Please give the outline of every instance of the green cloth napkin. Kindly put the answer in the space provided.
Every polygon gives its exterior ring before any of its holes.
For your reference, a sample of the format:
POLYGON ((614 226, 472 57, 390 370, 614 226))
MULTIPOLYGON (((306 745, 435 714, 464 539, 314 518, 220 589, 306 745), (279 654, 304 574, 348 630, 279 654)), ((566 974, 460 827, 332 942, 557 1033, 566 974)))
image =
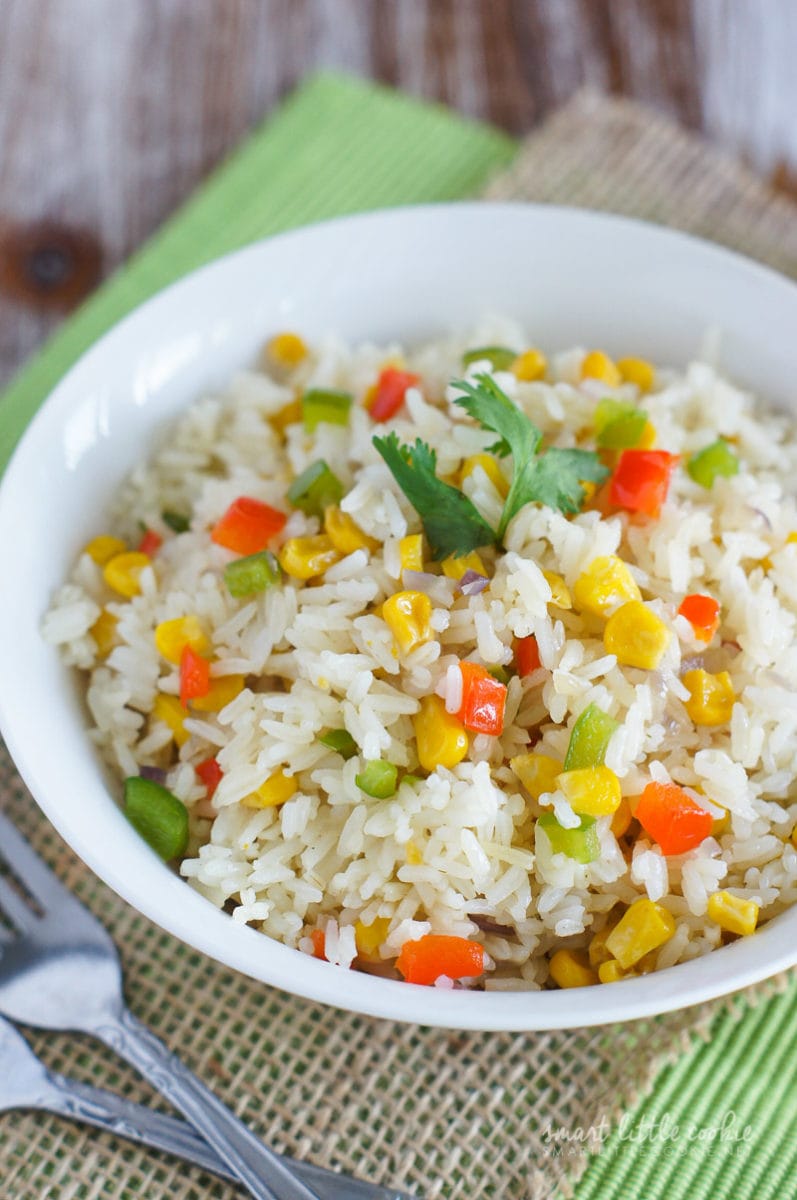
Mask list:
MULTIPOLYGON (((511 161, 517 144, 494 130, 465 121, 450 112, 371 85, 332 76, 317 76, 289 99, 276 118, 259 130, 137 254, 84 305, 17 377, 0 401, 0 471, 33 412, 64 372, 95 339, 144 298, 205 261, 268 234, 342 213, 391 205, 452 199, 477 193, 491 173, 511 161)), ((575 1191, 579 1200, 620 1200, 644 1196, 646 1200, 748 1200, 773 1200, 795 1192, 790 1180, 797 1166, 797 1096, 794 1065, 797 1061, 797 1011, 794 987, 753 1009, 723 1009, 714 1026, 710 1043, 700 1043, 659 1074, 652 1094, 632 1109, 592 1162, 575 1191), (736 1128, 709 1136, 717 1109, 736 1113, 736 1128), (694 1121, 695 1137, 684 1132, 694 1121), (676 1124, 680 1135, 667 1138, 676 1124)))

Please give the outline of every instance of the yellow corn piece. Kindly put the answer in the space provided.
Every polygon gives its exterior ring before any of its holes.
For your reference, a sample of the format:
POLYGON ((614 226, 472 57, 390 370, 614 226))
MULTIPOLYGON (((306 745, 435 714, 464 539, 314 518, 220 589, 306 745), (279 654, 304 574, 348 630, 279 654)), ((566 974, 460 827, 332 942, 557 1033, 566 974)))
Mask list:
POLYGON ((364 533, 349 514, 345 513, 337 506, 328 506, 324 513, 324 530, 336 550, 342 555, 348 555, 362 549, 372 552, 378 548, 379 542, 364 533))
POLYGON ((118 619, 104 608, 89 631, 97 647, 98 657, 105 659, 115 644, 118 619))
MULTIPOLYGON (((711 835, 716 838, 722 836, 730 830, 731 826, 731 818, 729 810, 723 809, 723 814, 720 818, 715 818, 712 824, 711 835)), ((716 801, 712 801, 716 807, 721 807, 716 804, 716 801)))
POLYGON ((596 379, 611 387, 618 387, 622 381, 620 372, 611 358, 601 350, 593 350, 586 355, 582 362, 580 374, 581 379, 596 379))
POLYGON ((702 669, 696 669, 685 672, 681 680, 690 693, 690 699, 685 702, 685 707, 694 724, 702 726, 714 726, 726 723, 730 720, 734 703, 736 698, 729 672, 711 674, 702 669))
POLYGON ((549 962, 549 969, 551 977, 560 988, 570 988, 590 986, 598 983, 598 974, 591 968, 586 952, 567 949, 560 949, 553 954, 549 962))
POLYGON ((422 533, 404 536, 399 543, 400 564, 402 570, 423 571, 423 538, 422 533))
POLYGON ((180 747, 188 740, 189 735, 184 726, 184 720, 187 714, 178 697, 160 692, 156 697, 153 707, 153 716, 167 725, 171 732, 176 745, 180 747))
POLYGON ((606 940, 606 948, 624 970, 635 965, 648 953, 667 942, 675 933, 675 920, 666 908, 646 898, 640 898, 629 907, 606 940))
POLYGON ((103 577, 108 586, 124 597, 129 599, 138 594, 140 590, 139 578, 142 571, 151 561, 147 555, 139 552, 124 552, 116 555, 107 561, 103 570, 103 577))
POLYGON ((598 966, 598 976, 601 984, 616 982, 626 978, 636 977, 638 973, 632 970, 624 971, 615 959, 610 959, 598 966))
POLYGON ((157 651, 169 662, 179 664, 184 649, 188 647, 198 655, 207 656, 211 644, 204 631, 198 617, 192 613, 185 616, 165 621, 156 626, 154 635, 157 651))
POLYGON ((436 695, 428 695, 421 700, 420 711, 413 717, 419 763, 424 769, 431 772, 440 766, 450 769, 462 761, 468 751, 469 745, 468 735, 458 720, 446 711, 443 700, 436 695))
POLYGON ((615 555, 595 558, 576 581, 573 588, 573 597, 577 609, 598 615, 608 617, 618 606, 631 601, 641 601, 641 594, 638 586, 625 562, 615 555))
POLYGON ((369 961, 379 961, 379 949, 386 939, 391 919, 384 917, 379 917, 367 925, 358 920, 355 924, 355 940, 358 956, 369 961))
POLYGON ((654 425, 648 420, 643 428, 642 433, 637 443, 635 448, 645 450, 650 449, 654 447, 657 439, 657 433, 654 425))
POLYGON ((415 842, 411 840, 406 843, 405 851, 406 861, 407 865, 416 866, 422 864, 423 860, 422 854, 415 842))
POLYGON ((614 922, 608 922, 604 927, 593 936, 589 944, 588 951, 588 957, 590 965, 596 969, 606 962, 611 961, 612 957, 606 947, 606 941, 614 927, 614 922))
POLYGON ((99 535, 87 543, 83 549, 83 553, 88 554, 98 565, 103 566, 112 558, 124 553, 127 549, 126 543, 121 539, 108 535, 99 535))
POLYGON ((405 654, 429 640, 431 633, 430 623, 432 611, 431 599, 424 593, 415 591, 403 591, 393 595, 384 601, 382 608, 382 616, 394 636, 400 652, 405 654))
POLYGON ((487 573, 485 566, 477 552, 473 551, 466 555, 458 557, 450 556, 442 561, 442 568, 445 575, 453 580, 460 580, 467 570, 472 570, 486 577, 487 573))
POLYGON ((671 632, 661 620, 640 601, 631 601, 624 604, 609 617, 604 632, 604 644, 607 652, 616 655, 619 663, 644 669, 654 669, 658 666, 671 638, 671 632))
POLYGON ((528 792, 535 800, 539 800, 542 795, 555 791, 557 786, 556 779, 562 771, 562 763, 545 754, 530 753, 517 756, 510 760, 510 767, 528 792))
POLYGON ((266 346, 266 357, 271 364, 285 370, 292 370, 304 360, 308 353, 307 345, 298 334, 291 332, 282 332, 271 338, 266 346))
POLYGON ((797 531, 793 531, 788 534, 786 540, 786 544, 793 544, 797 543, 797 531))
POLYGON ((289 539, 284 544, 277 555, 282 568, 290 577, 302 580, 307 580, 321 575, 331 566, 340 560, 341 555, 327 534, 289 539))
POLYGON ((535 381, 544 378, 547 368, 547 359, 543 352, 536 348, 531 348, 518 356, 512 364, 511 371, 519 381, 524 382, 535 381))
POLYGON ((302 419, 302 406, 301 399, 297 397, 293 400, 289 402, 274 414, 270 418, 271 423, 280 434, 284 434, 285 430, 289 425, 298 424, 302 419))
POLYGON ((600 816, 613 814, 619 807, 621 800, 621 790, 618 778, 609 768, 602 765, 563 772, 556 778, 556 785, 568 801, 575 812, 581 815, 600 816))
POLYGON ((245 807, 259 809, 279 806, 291 798, 298 791, 298 783, 295 777, 286 775, 283 769, 268 777, 255 791, 244 798, 241 802, 245 807))
POLYGON ((632 357, 627 357, 618 360, 616 365, 623 381, 635 384, 642 393, 647 392, 653 387, 655 380, 655 370, 652 364, 646 360, 632 357))
POLYGON ((467 457, 463 462, 459 475, 460 488, 465 480, 470 475, 479 467, 483 470, 499 495, 503 498, 507 496, 509 488, 508 482, 495 458, 487 453, 482 453, 467 457))
POLYGON ((213 712, 222 710, 237 697, 243 689, 245 682, 245 676, 241 674, 232 674, 224 676, 219 676, 211 679, 208 693, 200 697, 193 698, 190 702, 191 708, 203 712, 213 712))
POLYGON ((707 909, 708 917, 726 931, 745 936, 752 934, 756 929, 760 908, 754 900, 744 900, 723 889, 709 896, 707 909))
POLYGON ((622 798, 620 804, 613 815, 610 827, 612 833, 617 840, 626 833, 630 826, 633 816, 629 802, 627 798, 622 798))
POLYGON ((562 576, 556 573, 545 570, 541 572, 549 585, 552 593, 550 602, 553 606, 564 610, 568 610, 572 609, 572 600, 570 592, 562 576))

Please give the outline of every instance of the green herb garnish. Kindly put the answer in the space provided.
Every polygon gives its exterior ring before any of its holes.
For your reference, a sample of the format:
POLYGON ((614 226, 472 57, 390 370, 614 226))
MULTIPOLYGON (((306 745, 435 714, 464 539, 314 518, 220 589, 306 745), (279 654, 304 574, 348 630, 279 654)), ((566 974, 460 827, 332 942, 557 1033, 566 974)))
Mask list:
POLYGON ((488 449, 492 454, 513 456, 513 477, 497 531, 492 529, 464 493, 436 477, 436 453, 418 438, 413 446, 402 446, 395 434, 373 438, 373 444, 384 459, 405 495, 419 514, 435 559, 464 554, 491 543, 501 542, 510 521, 527 503, 536 502, 566 513, 579 513, 585 497, 583 481, 602 483, 609 472, 593 451, 551 448, 540 452, 541 432, 488 375, 481 374, 474 383, 456 380, 455 385, 464 393, 454 401, 472 416, 482 427, 499 435, 499 440, 488 449))

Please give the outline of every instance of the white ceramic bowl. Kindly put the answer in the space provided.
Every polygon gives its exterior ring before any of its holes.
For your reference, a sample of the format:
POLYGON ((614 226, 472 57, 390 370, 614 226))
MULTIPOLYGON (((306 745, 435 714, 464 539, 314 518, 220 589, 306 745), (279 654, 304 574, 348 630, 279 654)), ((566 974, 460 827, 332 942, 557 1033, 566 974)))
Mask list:
POLYGON ((664 972, 606 987, 516 994, 473 993, 416 987, 335 968, 276 943, 215 909, 160 862, 128 824, 90 744, 77 683, 38 633, 52 590, 64 579, 81 545, 101 527, 106 501, 127 471, 148 454, 156 429, 208 389, 223 385, 235 368, 252 360, 266 334, 290 326, 312 339, 332 329, 348 339, 417 339, 469 325, 487 312, 503 312, 522 319, 539 345, 555 350, 579 343, 681 365, 697 352, 705 328, 718 325, 724 333, 723 366, 731 375, 783 406, 793 402, 797 369, 797 287, 770 271, 708 244, 626 219, 550 207, 461 204, 389 211, 346 218, 264 241, 212 264, 154 297, 103 337, 64 378, 38 414, 18 448, 0 488, 0 541, 3 569, 0 597, 0 726, 23 777, 51 821, 84 861, 122 897, 162 927, 213 958, 266 983, 342 1008, 404 1021, 485 1030, 558 1028, 627 1020, 689 1005, 746 985, 797 963, 797 908, 773 921, 753 937, 664 972))

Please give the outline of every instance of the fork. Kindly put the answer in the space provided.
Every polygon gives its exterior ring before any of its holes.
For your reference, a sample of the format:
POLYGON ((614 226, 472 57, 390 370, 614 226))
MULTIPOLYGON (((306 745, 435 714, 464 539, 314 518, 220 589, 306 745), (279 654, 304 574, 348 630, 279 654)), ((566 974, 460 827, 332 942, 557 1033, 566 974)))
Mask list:
MULTIPOLYGON (((124 1138, 179 1157, 232 1182, 236 1179, 221 1160, 188 1124, 98 1088, 49 1072, 14 1026, 0 1017, 0 1112, 18 1109, 39 1109, 96 1127, 124 1138)), ((287 1160, 292 1169, 318 1191, 323 1200, 412 1200, 408 1195, 360 1180, 348 1178, 319 1166, 287 1160)))
POLYGON ((0 1012, 14 1021, 44 1029, 82 1032, 97 1037, 138 1070, 191 1123, 236 1177, 259 1200, 321 1200, 316 1190, 296 1177, 291 1167, 262 1142, 128 1010, 124 1002, 121 967, 116 947, 106 929, 51 873, 5 815, 0 812, 0 856, 41 910, 38 914, 5 877, 0 876, 0 909, 16 932, 0 929, 0 1012))

